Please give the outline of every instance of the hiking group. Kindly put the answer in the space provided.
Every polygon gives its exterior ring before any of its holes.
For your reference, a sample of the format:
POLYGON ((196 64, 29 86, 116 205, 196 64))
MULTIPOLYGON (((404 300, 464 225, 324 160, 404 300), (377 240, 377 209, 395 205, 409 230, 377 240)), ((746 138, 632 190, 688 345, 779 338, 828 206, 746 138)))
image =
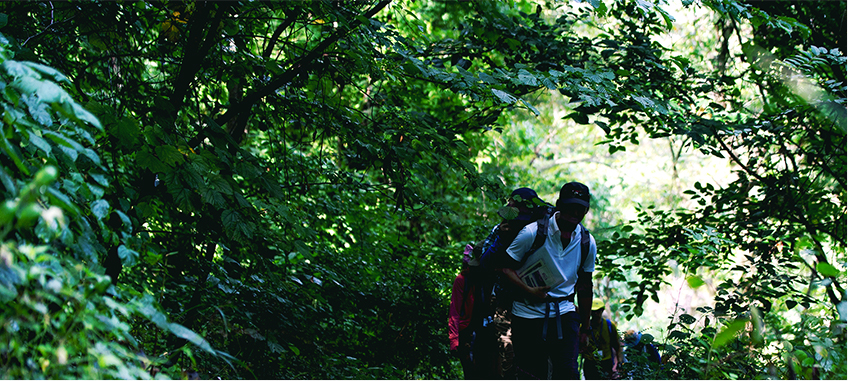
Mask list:
MULTIPOLYGON (((616 326, 611 320, 602 318, 606 306, 601 299, 593 299, 592 273, 595 268, 597 249, 595 239, 581 223, 590 207, 591 196, 588 187, 578 182, 569 182, 561 187, 555 206, 542 201, 531 188, 519 188, 512 192, 506 205, 497 211, 503 221, 494 227, 486 239, 465 247, 463 268, 454 281, 449 312, 449 337, 451 354, 459 359, 466 379, 581 379, 581 367, 584 379, 617 379, 624 355, 616 326), (582 368, 577 362, 582 357, 582 368)), ((642 335, 634 330, 625 345, 638 345, 642 335)), ((639 350, 647 350, 643 341, 639 350)))

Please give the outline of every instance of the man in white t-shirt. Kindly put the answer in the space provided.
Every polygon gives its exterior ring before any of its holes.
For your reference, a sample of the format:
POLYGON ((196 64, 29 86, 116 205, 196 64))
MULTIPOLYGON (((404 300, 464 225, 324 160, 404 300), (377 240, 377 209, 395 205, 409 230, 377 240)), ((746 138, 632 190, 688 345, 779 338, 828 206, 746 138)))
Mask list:
POLYGON ((518 377, 524 379, 548 379, 548 361, 552 364, 552 379, 580 379, 577 362, 578 351, 586 349, 590 327, 590 309, 593 294, 592 273, 595 267, 597 248, 594 238, 588 234, 588 252, 584 260, 581 254, 581 237, 585 229, 580 223, 588 211, 591 197, 587 186, 577 182, 571 182, 562 186, 555 210, 547 224, 547 236, 542 246, 529 256, 533 258, 546 254, 566 280, 553 288, 543 286, 531 287, 524 283, 517 274, 527 262, 525 257, 533 244, 540 224, 532 223, 523 228, 506 251, 513 261, 504 271, 507 277, 520 291, 522 297, 517 298, 513 305, 512 338, 518 377), (578 313, 575 304, 575 295, 579 306, 586 306, 578 313))

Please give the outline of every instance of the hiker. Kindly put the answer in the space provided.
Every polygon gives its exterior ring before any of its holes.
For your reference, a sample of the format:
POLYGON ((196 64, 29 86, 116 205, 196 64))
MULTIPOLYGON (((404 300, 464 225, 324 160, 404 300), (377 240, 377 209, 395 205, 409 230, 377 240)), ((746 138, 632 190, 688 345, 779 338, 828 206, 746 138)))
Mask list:
POLYGON ((550 360, 553 379, 580 379, 577 360, 578 350, 586 347, 591 330, 588 307, 578 313, 575 304, 575 294, 579 306, 590 306, 593 290, 591 275, 594 270, 597 247, 594 239, 580 223, 588 211, 591 197, 587 186, 577 182, 570 182, 562 186, 556 205, 549 217, 527 225, 520 231, 507 250, 509 264, 502 270, 511 283, 519 290, 521 297, 514 299, 512 313, 512 338, 518 377, 522 379, 545 379, 549 377, 548 366, 550 360), (548 261, 565 281, 553 286, 528 285, 519 275, 525 271, 528 264, 534 264, 541 260, 548 261), (543 240, 536 251, 530 252, 537 242, 539 232, 543 240))
POLYGON ((454 280, 449 311, 449 338, 451 355, 459 359, 462 366, 465 379, 482 379, 474 357, 475 337, 482 321, 483 310, 481 301, 485 300, 484 290, 481 286, 482 271, 479 258, 482 251, 482 241, 474 246, 469 244, 464 248, 462 269, 454 280))
POLYGON ((626 348, 625 353, 626 375, 628 379, 639 379, 652 378, 653 372, 658 369, 661 363, 661 356, 656 346, 650 342, 650 335, 648 335, 649 339, 645 340, 641 332, 637 330, 630 329, 625 332, 623 342, 626 348))
POLYGON ((604 319, 605 304, 603 300, 597 298, 592 301, 591 320, 591 331, 588 350, 581 354, 583 358, 583 372, 586 380, 617 379, 619 368, 624 359, 623 352, 616 325, 609 319, 604 319))
POLYGON ((498 210, 498 214, 503 218, 502 222, 495 226, 486 239, 473 246, 467 244, 463 260, 463 269, 455 279, 449 315, 449 335, 451 353, 461 361, 466 379, 493 379, 516 378, 512 364, 512 348, 510 340, 509 319, 505 308, 499 307, 495 297, 500 269, 506 255, 505 251, 521 228, 543 215, 549 205, 540 200, 535 191, 529 188, 518 188, 512 192, 505 205, 498 210))
POLYGON ((525 187, 516 189, 511 193, 505 206, 499 209, 498 213, 503 219, 501 223, 495 226, 483 243, 484 251, 481 258, 482 268, 493 277, 484 279, 485 289, 490 299, 487 303, 487 313, 484 317, 483 327, 480 331, 477 348, 481 350, 482 375, 489 379, 515 379, 514 353, 511 338, 511 321, 509 312, 512 308, 512 298, 503 288, 506 282, 501 269, 508 263, 506 250, 521 229, 545 215, 548 208, 552 206, 541 200, 534 190, 525 187))
POLYGON ((535 191, 529 188, 524 187, 515 189, 507 200, 507 204, 498 210, 498 215, 503 219, 501 223, 495 226, 483 243, 484 250, 481 263, 488 268, 500 268, 507 263, 506 250, 522 228, 542 217, 550 205, 541 200, 535 191))

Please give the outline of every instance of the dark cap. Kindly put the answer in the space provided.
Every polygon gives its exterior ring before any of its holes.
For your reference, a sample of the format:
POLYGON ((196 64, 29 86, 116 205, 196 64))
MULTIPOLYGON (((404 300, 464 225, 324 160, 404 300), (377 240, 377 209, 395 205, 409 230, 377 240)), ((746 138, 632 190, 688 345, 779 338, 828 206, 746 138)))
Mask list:
POLYGON ((540 199, 535 191, 529 188, 523 187, 514 190, 510 195, 510 199, 521 205, 531 209, 544 204, 544 202, 540 199))
POLYGON ((525 221, 535 220, 534 211, 541 206, 546 206, 545 202, 539 198, 536 192, 529 188, 523 187, 514 190, 508 199, 508 201, 512 201, 517 205, 527 209, 522 210, 514 206, 507 205, 500 208, 498 214, 506 220, 511 220, 513 219, 525 221))
POLYGON ((589 207, 591 195, 587 186, 578 182, 568 182, 561 188, 559 198, 557 202, 558 207, 565 204, 578 204, 588 208, 589 207))

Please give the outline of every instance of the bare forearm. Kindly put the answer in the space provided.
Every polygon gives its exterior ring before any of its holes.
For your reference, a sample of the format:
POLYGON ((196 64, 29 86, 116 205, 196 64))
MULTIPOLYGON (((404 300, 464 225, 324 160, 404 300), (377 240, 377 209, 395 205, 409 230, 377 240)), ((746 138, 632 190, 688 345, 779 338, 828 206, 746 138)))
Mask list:
POLYGON ((591 273, 585 273, 578 279, 577 296, 578 303, 581 321, 581 327, 588 328, 590 325, 591 309, 593 294, 593 283, 591 277, 591 273))
POLYGON ((530 287, 525 284, 520 278, 515 270, 510 268, 503 268, 502 271, 506 276, 510 283, 517 287, 525 293, 529 294, 531 291, 530 287))
POLYGON ((546 298, 549 287, 531 287, 525 284, 520 278, 515 270, 510 268, 503 268, 502 271, 510 282, 523 292, 521 293, 532 300, 538 301, 542 301, 546 298))

